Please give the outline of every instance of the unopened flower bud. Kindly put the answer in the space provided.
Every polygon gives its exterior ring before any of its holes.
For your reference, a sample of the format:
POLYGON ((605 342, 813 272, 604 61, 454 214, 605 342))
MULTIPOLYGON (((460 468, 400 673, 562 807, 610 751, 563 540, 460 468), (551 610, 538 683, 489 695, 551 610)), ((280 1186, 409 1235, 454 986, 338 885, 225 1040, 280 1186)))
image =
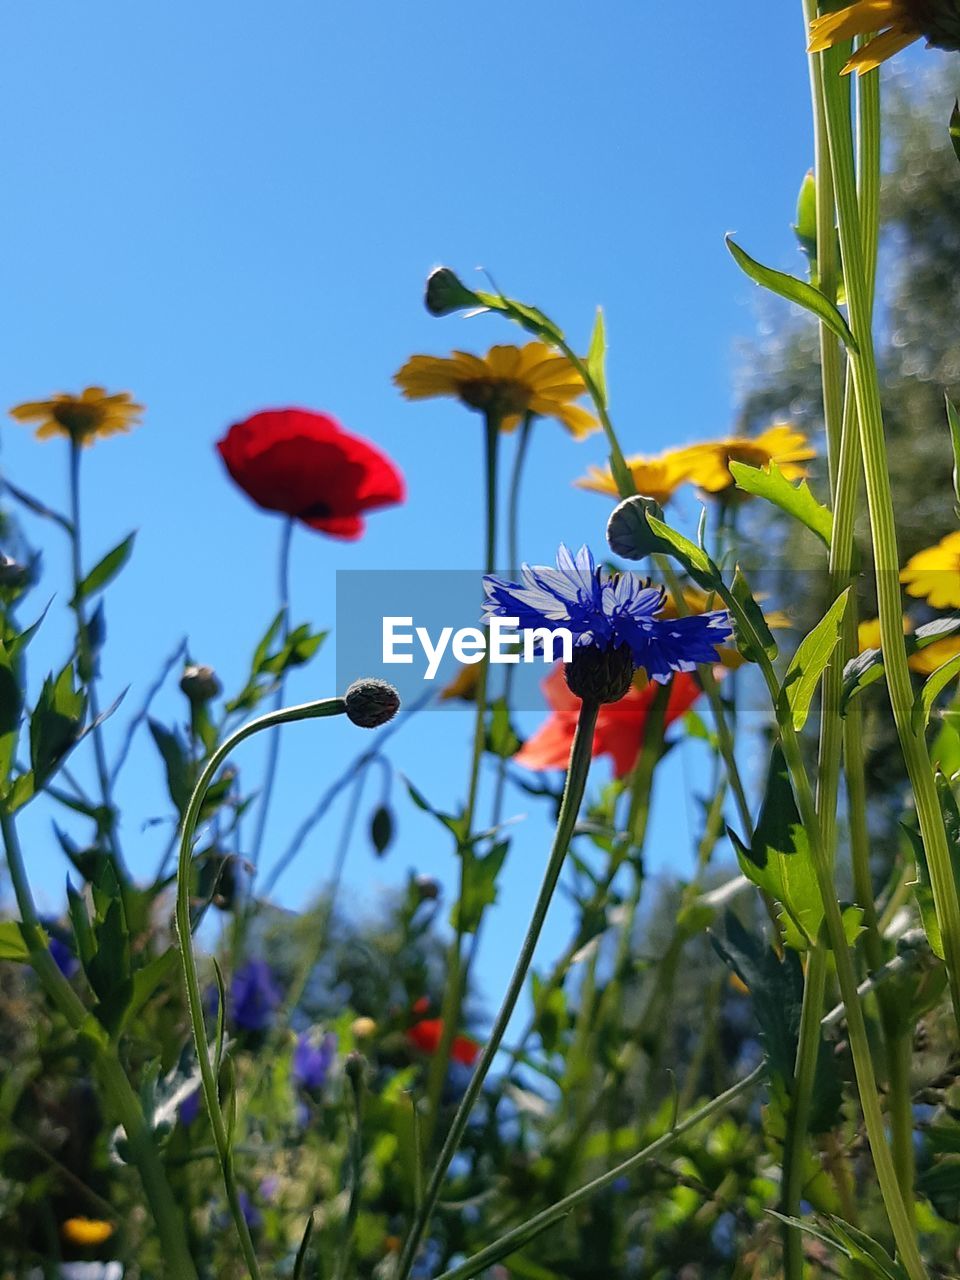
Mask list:
POLYGON ((19 562, 13 558, 4 554, 0 554, 0 587, 18 589, 28 585, 31 575, 30 567, 19 562))
POLYGON ((436 901, 440 895, 440 886, 438 881, 432 877, 424 875, 420 875, 415 878, 414 884, 421 902, 426 901, 436 901))
POLYGON ((355 1040, 362 1040, 367 1039, 373 1035, 376 1031, 377 1025, 374 1019, 368 1016, 360 1016, 354 1020, 351 1026, 351 1032, 355 1040))
POLYGON ((627 559, 639 560, 654 552, 664 549, 662 543, 648 526, 647 515, 662 521, 663 509, 654 499, 640 495, 635 495, 620 502, 609 518, 606 533, 608 545, 615 554, 627 559))
POLYGON ((185 669, 180 681, 180 687, 191 703, 203 704, 215 698, 222 692, 222 686, 213 668, 207 665, 190 664, 185 669))
POLYGON ((442 316, 466 309, 483 305, 477 295, 463 284, 451 269, 444 267, 437 267, 431 272, 428 278, 425 293, 425 304, 428 311, 435 316, 442 316))
POLYGON ((344 1067, 345 1074, 350 1081, 355 1091, 359 1091, 363 1083, 367 1063, 365 1057, 357 1051, 353 1051, 346 1056, 344 1067))
POLYGON ((569 690, 586 703, 614 703, 623 698, 630 688, 635 668, 629 648, 625 644, 601 650, 589 645, 575 648, 572 661, 563 667, 569 690))
POLYGON ((351 722, 360 727, 376 728, 390 721, 396 714, 400 706, 400 697, 395 687, 381 679, 372 677, 354 682, 347 690, 344 696, 346 707, 346 713, 351 722))

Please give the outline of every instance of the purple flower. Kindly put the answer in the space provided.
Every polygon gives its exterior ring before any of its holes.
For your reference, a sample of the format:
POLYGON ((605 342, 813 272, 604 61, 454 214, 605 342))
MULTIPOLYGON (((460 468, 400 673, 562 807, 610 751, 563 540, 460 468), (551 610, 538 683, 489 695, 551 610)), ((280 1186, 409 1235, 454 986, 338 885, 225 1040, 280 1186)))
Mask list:
POLYGON ((249 1229, 255 1230, 262 1225, 262 1215, 247 1192, 241 1189, 238 1194, 238 1198, 242 1214, 249 1229))
POLYGON ((319 1091, 325 1084, 335 1057, 337 1045, 337 1037, 332 1033, 327 1033, 318 1041, 313 1033, 309 1032, 300 1033, 293 1051, 291 1067, 291 1074, 295 1083, 302 1088, 313 1091, 319 1091))
POLYGON ((78 972, 80 965, 73 948, 67 940, 63 928, 57 921, 47 918, 42 918, 41 923, 49 936, 49 951, 58 968, 65 978, 70 979, 78 972))
POLYGON ((584 545, 575 556, 562 543, 557 556, 557 567, 522 565, 520 583, 509 583, 489 574, 485 578, 484 615, 517 618, 520 630, 541 628, 569 630, 575 648, 591 647, 601 651, 626 647, 635 667, 644 669, 652 679, 665 684, 675 671, 693 671, 698 664, 716 662, 716 647, 731 635, 729 615, 723 610, 670 619, 657 618, 665 603, 665 590, 630 572, 616 573, 597 567, 591 552, 584 545))
POLYGON ((230 984, 229 1001, 230 1018, 235 1026, 250 1031, 261 1032, 269 1026, 273 1016, 282 1001, 282 993, 268 963, 261 959, 250 959, 235 971, 230 984))
POLYGON ((199 1114, 201 1106, 201 1091, 197 1089, 186 1097, 180 1104, 178 1108, 178 1121, 184 1127, 188 1127, 193 1124, 199 1114))

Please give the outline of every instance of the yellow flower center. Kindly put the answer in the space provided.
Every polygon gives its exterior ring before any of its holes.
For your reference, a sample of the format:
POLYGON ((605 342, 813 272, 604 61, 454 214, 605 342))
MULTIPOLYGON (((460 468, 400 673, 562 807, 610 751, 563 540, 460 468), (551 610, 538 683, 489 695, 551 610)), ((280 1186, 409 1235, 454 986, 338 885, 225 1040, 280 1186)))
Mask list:
POLYGON ((510 379, 490 378, 479 378, 458 382, 459 397, 469 406, 481 411, 505 417, 526 412, 531 398, 531 389, 519 382, 510 379))

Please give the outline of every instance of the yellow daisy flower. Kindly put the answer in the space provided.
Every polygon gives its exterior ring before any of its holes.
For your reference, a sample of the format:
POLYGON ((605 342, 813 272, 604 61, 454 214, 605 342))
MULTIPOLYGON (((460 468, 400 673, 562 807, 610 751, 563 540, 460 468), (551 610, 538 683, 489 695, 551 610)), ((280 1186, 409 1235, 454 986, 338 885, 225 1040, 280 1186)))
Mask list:
POLYGON ((44 401, 22 403, 10 409, 11 416, 19 422, 40 424, 36 432, 37 438, 50 438, 57 435, 65 436, 79 444, 87 445, 97 438, 128 430, 139 422, 143 407, 133 401, 131 394, 127 392, 108 394, 104 388, 91 385, 79 395, 59 393, 44 401))
POLYGON ((850 39, 879 33, 853 53, 843 69, 843 75, 855 71, 862 75, 874 69, 920 37, 925 37, 928 45, 951 51, 960 51, 960 17, 955 0, 858 0, 846 7, 820 16, 811 22, 809 52, 820 52, 850 39))
MULTIPOLYGON (((626 459, 637 493, 652 499, 664 507, 687 477, 686 469, 668 455, 657 457, 647 457, 637 455, 626 459)), ((619 491, 609 468, 594 466, 588 468, 587 474, 575 482, 578 487, 619 499, 619 491)))
POLYGON ((114 1234, 115 1228, 110 1222, 80 1216, 67 1219, 61 1225, 61 1236, 67 1242, 76 1246, 94 1247, 103 1244, 114 1234))
MULTIPOLYGON (((911 670, 922 676, 928 676, 938 669, 941 665, 960 651, 960 635, 936 641, 908 657, 908 664, 911 670)), ((870 619, 860 622, 858 629, 858 646, 861 653, 868 649, 881 649, 880 624, 878 619, 870 619)), ((904 616, 903 623, 904 635, 911 634, 913 627, 911 620, 904 616)))
POLYGON ((815 452, 805 435, 790 423, 775 424, 756 436, 735 436, 717 441, 688 446, 669 455, 677 465, 686 469, 688 480, 707 494, 720 494, 732 489, 736 483, 728 467, 731 461, 741 462, 755 467, 764 467, 775 461, 787 481, 803 478, 808 472, 800 464, 815 458, 815 452))
POLYGON ((937 544, 915 554, 901 572, 900 577, 909 595, 924 599, 932 608, 943 609, 960 607, 960 530, 947 535, 937 544))
POLYGON ((501 426, 504 431, 513 430, 527 413, 556 419, 579 439, 598 429, 599 424, 591 413, 574 402, 587 392, 582 378, 566 357, 542 343, 533 342, 521 347, 507 345, 495 346, 483 357, 455 350, 450 357, 415 355, 394 375, 394 381, 406 398, 412 400, 449 396, 457 398, 470 409, 502 414, 501 426))

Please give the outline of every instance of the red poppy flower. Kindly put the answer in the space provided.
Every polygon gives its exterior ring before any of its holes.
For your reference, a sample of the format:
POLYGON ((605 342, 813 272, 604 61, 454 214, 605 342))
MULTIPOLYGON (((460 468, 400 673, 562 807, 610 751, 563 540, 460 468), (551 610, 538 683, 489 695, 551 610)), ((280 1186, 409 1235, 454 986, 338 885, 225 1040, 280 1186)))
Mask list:
POLYGON ((363 511, 401 502, 405 496, 404 479, 394 464, 372 444, 343 430, 330 415, 302 409, 265 410, 231 426, 225 437, 216 445, 231 477, 258 506, 294 517, 310 527, 341 539, 357 539, 364 530, 363 511))
MULTIPOLYGON (((561 664, 557 664, 541 686, 553 714, 513 757, 515 762, 532 770, 564 769, 568 767, 571 748, 582 701, 567 688, 561 664)), ((597 719, 592 752, 593 757, 608 755, 613 759, 616 778, 624 777, 635 766, 643 741, 647 717, 656 692, 656 684, 649 682, 641 687, 635 684, 619 702, 601 705, 597 719)), ((678 673, 672 677, 665 715, 665 728, 687 711, 702 693, 701 687, 692 674, 678 673)))
MULTIPOLYGON (((424 1054, 433 1055, 438 1051, 442 1039, 444 1023, 442 1018, 422 1019, 407 1030, 407 1039, 424 1054)), ((450 1051, 451 1060, 467 1066, 473 1066, 480 1052, 480 1046, 468 1036, 456 1035, 453 1040, 450 1051)))

